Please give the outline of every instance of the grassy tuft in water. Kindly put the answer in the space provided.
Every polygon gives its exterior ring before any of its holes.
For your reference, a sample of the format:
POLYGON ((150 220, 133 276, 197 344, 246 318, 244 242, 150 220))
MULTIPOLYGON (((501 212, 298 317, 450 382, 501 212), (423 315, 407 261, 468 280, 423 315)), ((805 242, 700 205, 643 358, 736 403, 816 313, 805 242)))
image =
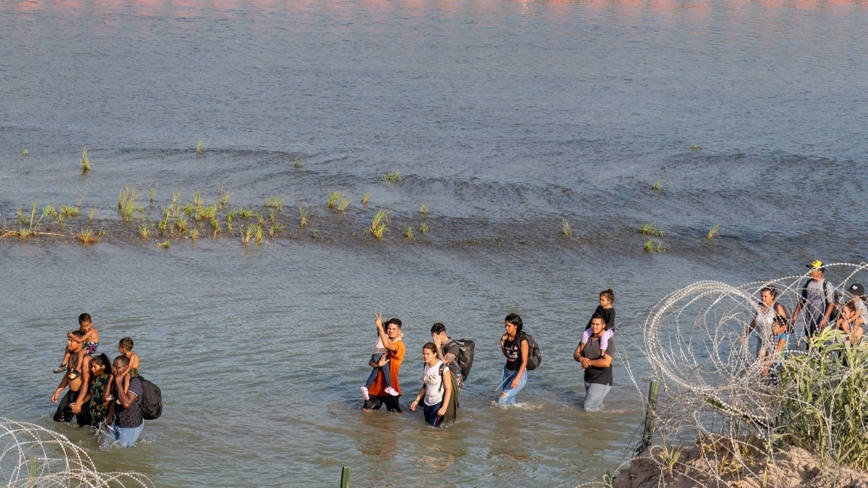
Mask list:
POLYGON ((60 214, 61 214, 65 217, 78 217, 80 214, 80 208, 72 206, 62 206, 60 210, 60 214))
POLYGON ((424 222, 420 224, 419 232, 422 234, 424 234, 428 232, 428 227, 427 223, 424 222))
POLYGON ((382 180, 391 183, 395 183, 401 180, 401 176, 398 170, 393 171, 395 172, 390 173, 386 173, 382 175, 382 180))
POLYGON ((195 150, 196 155, 201 155, 202 153, 202 146, 203 142, 202 140, 198 140, 196 147, 196 152, 195 150))
POLYGON ((337 203, 337 208, 338 212, 343 213, 344 211, 348 206, 350 202, 345 196, 341 195, 337 203))
POLYGON ((405 238, 409 240, 413 240, 414 237, 413 228, 408 226, 405 230, 404 235, 405 238))
POLYGON ((178 204, 183 194, 181 190, 177 190, 172 193, 172 204, 173 206, 178 204))
POLYGON ((339 199, 344 196, 339 192, 337 191, 333 191, 329 194, 327 206, 331 209, 335 207, 339 199))
POLYGON ((194 227, 190 229, 189 234, 191 240, 195 241, 199 236, 199 232, 198 228, 194 227))
POLYGON ((269 237, 273 239, 274 238, 276 237, 278 233, 282 231, 283 229, 282 225, 280 223, 274 222, 269 228, 269 237))
POLYGON ((90 207, 88 214, 88 220, 93 220, 94 217, 97 209, 95 208, 97 207, 90 207))
POLYGON ((691 143, 690 148, 691 151, 701 151, 701 147, 695 144, 696 143, 691 143))
POLYGON ((284 201, 282 197, 276 196, 270 196, 266 199, 265 208, 272 208, 278 211, 282 211, 284 205, 284 201))
POLYGON ((562 227, 561 231, 562 235, 566 237, 571 237, 572 233, 568 220, 564 218, 563 220, 562 218, 562 227))
POLYGON ((149 203, 153 203, 157 190, 157 185, 155 185, 149 189, 149 203))
POLYGON ((365 232, 377 239, 382 239, 384 235, 388 230, 388 225, 390 221, 387 210, 380 208, 372 219, 372 224, 365 232))
POLYGON ((293 166, 295 168, 301 168, 303 165, 304 164, 302 159, 301 157, 297 157, 294 159, 293 166))
POLYGON ((660 237, 664 237, 665 233, 662 228, 650 223, 646 223, 636 231, 644 235, 648 235, 660 237))
POLYGON ((300 221, 300 227, 304 227, 308 225, 307 217, 309 213, 309 210, 303 207, 299 207, 298 209, 299 211, 301 220, 300 221))
POLYGON ((21 156, 28 156, 29 154, 29 152, 27 148, 25 148, 21 154, 21 156))
POLYGON ((89 173, 92 169, 89 158, 87 148, 83 148, 83 149, 80 161, 80 166, 83 174, 89 173))
POLYGON ((662 178, 657 178, 659 179, 655 181, 652 186, 652 190, 655 191, 660 191, 664 189, 662 185, 662 178))
POLYGON ((227 192, 221 196, 220 203, 221 206, 224 207, 226 206, 230 198, 231 194, 232 193, 227 192))
POLYGON ((148 239, 150 236, 150 228, 147 224, 143 224, 141 225, 140 225, 138 230, 139 236, 143 239, 148 239))
POLYGON ((170 241, 166 240, 166 241, 157 244, 157 247, 163 248, 164 249, 168 249, 170 246, 170 241))
POLYGON ((78 240, 84 244, 89 244, 99 242, 99 240, 94 234, 93 230, 89 228, 84 228, 79 231, 77 236, 78 240))
POLYGON ((665 252, 665 248, 663 247, 662 243, 653 240, 649 240, 645 242, 644 247, 645 252, 656 253, 660 253, 665 252))
POLYGON ((418 212, 423 216, 427 216, 430 210, 430 208, 428 204, 422 204, 418 212))
POLYGON ((119 212, 124 220, 131 220, 134 216, 136 208, 136 201, 138 194, 138 190, 127 186, 119 193, 118 202, 119 212))
POLYGON ((715 224, 709 231, 707 235, 707 239, 711 240, 712 239, 716 236, 720 237, 719 236, 719 230, 720 226, 719 224, 715 224))
POLYGON ((362 200, 362 205, 366 207, 368 206, 369 199, 371 195, 371 193, 369 192, 367 192, 363 195, 362 200))

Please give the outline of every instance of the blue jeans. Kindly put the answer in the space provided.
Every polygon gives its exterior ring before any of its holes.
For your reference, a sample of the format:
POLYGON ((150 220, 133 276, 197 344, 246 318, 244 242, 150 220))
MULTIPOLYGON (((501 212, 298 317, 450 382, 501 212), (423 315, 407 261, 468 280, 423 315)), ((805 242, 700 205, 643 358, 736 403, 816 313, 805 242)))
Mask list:
POLYGON ((442 407, 442 401, 434 405, 430 406, 426 405, 423 401, 423 411, 424 417, 426 422, 433 426, 438 427, 440 426, 443 417, 438 417, 437 414, 438 410, 442 407))
POLYGON ((585 382, 586 394, 584 401, 584 410, 591 412, 599 410, 602 406, 604 400, 612 387, 611 385, 607 385, 594 383, 589 383, 585 382))
POLYGON ((522 375, 516 388, 511 388, 511 384, 519 371, 512 371, 504 367, 501 386, 503 390, 503 394, 499 397, 498 402, 501 405, 516 405, 515 397, 519 391, 521 391, 526 384, 527 380, 527 370, 522 375))
MULTIPOLYGON (((380 367, 374 367, 371 372, 365 384, 365 388, 370 388, 372 384, 376 379, 379 371, 382 370, 384 374, 384 384, 386 388, 391 387, 390 370, 390 362, 387 362, 384 366, 380 367)), ((370 359, 375 362, 379 361, 383 354, 384 353, 378 353, 371 356, 373 357, 370 359)))
POLYGON ((112 444, 116 443, 122 447, 127 448, 132 447, 137 441, 144 427, 144 422, 137 427, 131 428, 121 428, 113 424, 109 427, 107 436, 103 439, 101 447, 104 449, 108 447, 112 444))

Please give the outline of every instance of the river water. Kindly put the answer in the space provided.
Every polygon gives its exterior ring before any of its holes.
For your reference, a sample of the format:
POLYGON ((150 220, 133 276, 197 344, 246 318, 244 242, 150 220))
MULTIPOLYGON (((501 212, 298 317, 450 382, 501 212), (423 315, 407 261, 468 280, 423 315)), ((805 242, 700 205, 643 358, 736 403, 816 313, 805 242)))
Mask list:
POLYGON ((844 1, 671 1, 337 0, 328 2, 267 0, 23 0, 0 4, 0 216, 11 230, 19 207, 82 203, 83 215, 51 230, 62 235, 83 224, 106 232, 102 243, 85 246, 70 238, 0 239, 3 354, 0 359, 0 416, 54 428, 82 445, 102 470, 137 470, 161 486, 311 486, 338 484, 341 466, 351 466, 355 486, 512 485, 566 486, 596 480, 630 454, 644 413, 639 392, 647 388, 647 362, 641 350, 643 315, 662 295, 697 280, 714 279, 734 284, 802 273, 807 261, 866 261, 865 169, 868 79, 864 56, 868 3, 844 1), (163 388, 165 416, 145 426, 144 441, 131 450, 99 451, 95 437, 77 428, 52 424, 50 396, 60 378, 50 373, 61 357, 64 335, 83 311, 92 313, 106 352, 123 336, 134 337, 144 373, 163 388), (373 313, 402 318, 408 352, 401 374, 405 408, 421 383, 421 347, 433 322, 444 322, 452 336, 477 340, 477 356, 456 427, 439 430, 426 427, 418 414, 360 413, 360 392, 374 340, 373 313), (155 221, 177 190, 216 201, 221 184, 235 206, 262 208, 268 195, 285 199, 284 229, 258 246, 232 236, 192 239, 137 239, 134 225, 119 220, 114 199, 125 186, 157 191, 142 215, 155 221), (602 413, 584 413, 581 371, 570 355, 602 289, 615 289, 619 346, 613 390, 602 413), (503 360, 497 345, 505 314, 518 311, 542 348, 543 360, 512 410, 491 407, 503 360), (646 253, 637 228, 647 222, 665 229, 664 253, 646 253), (392 229, 381 242, 362 233, 378 207, 391 211, 392 229), (344 215, 325 209, 329 192, 342 191, 352 202, 344 215), (86 146, 94 170, 83 176, 78 159, 86 146), (311 226, 298 227, 297 206, 310 208, 311 226), (380 175, 398 170, 403 177, 398 183, 383 182, 380 175), (569 221, 574 235, 561 235, 562 218, 569 221), (406 226, 416 230, 413 241, 401 237, 406 226), (720 237, 705 237, 719 223, 720 237))

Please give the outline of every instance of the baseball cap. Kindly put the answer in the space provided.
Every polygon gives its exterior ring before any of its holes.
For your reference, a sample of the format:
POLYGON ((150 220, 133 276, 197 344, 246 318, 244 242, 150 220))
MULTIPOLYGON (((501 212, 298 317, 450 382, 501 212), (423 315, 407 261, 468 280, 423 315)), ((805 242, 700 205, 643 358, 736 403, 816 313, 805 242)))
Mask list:
POLYGON ((808 268, 815 269, 820 269, 820 270, 824 269, 824 264, 821 260, 816 260, 811 263, 806 265, 808 268))
POLYGON ((848 289, 849 293, 852 295, 860 295, 860 296, 864 294, 864 289, 862 285, 857 283, 853 283, 848 289))

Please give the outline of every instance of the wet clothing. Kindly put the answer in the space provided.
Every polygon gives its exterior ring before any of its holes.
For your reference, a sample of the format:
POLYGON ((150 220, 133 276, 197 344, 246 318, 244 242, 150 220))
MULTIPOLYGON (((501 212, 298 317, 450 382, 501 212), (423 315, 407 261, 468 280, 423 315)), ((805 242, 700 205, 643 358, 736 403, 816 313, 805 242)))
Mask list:
POLYGON ((423 404, 423 414, 426 422, 435 427, 440 427, 442 423, 443 417, 437 416, 437 413, 442 406, 442 402, 431 405, 423 404))
POLYGON ((515 397, 526 385, 528 373, 526 370, 519 379, 519 384, 514 388, 510 387, 518 372, 517 370, 511 370, 505 366, 502 373, 501 387, 503 391, 503 395, 499 396, 498 401, 499 405, 515 405, 516 403, 515 397))
POLYGON ((76 400, 78 393, 70 390, 61 398, 54 416, 54 420, 58 422, 71 422, 72 418, 76 416, 76 421, 79 426, 84 426, 91 425, 91 418, 88 410, 87 405, 83 405, 80 414, 74 414, 71 409, 71 406, 76 400))
MULTIPOLYGON (((140 403, 140 399, 142 394, 142 386, 140 378, 131 378, 128 391, 136 396, 135 400, 129 408, 125 408, 122 404, 115 404, 115 419, 114 426, 121 428, 135 428, 143 424, 144 420, 140 403)), ((117 393, 114 397, 118 398, 117 393)))
MULTIPOLYGON (((606 330, 614 330, 615 311, 614 307, 607 309, 603 308, 601 305, 598 305, 591 317, 595 314, 599 314, 603 316, 606 324, 606 330)), ((591 327, 591 320, 590 318, 585 330, 591 327)))
MULTIPOLYGON (((387 356, 390 366, 389 371, 391 387, 400 393, 402 393, 398 377, 404 356, 406 352, 405 345, 402 341, 398 340, 393 342, 396 348, 395 352, 388 351, 387 356)), ((371 397, 378 396, 391 396, 385 390, 386 386, 384 376, 384 371, 377 369, 377 377, 371 385, 369 389, 369 393, 371 397)))
POLYGON ((110 377, 107 374, 101 378, 94 376, 92 378, 92 383, 90 388, 91 398, 87 406, 91 419, 91 424, 96 425, 102 422, 106 417, 108 413, 109 407, 103 404, 103 400, 110 377))
POLYGON ((515 340, 511 340, 507 339, 504 343, 504 350, 507 358, 505 368, 511 371, 518 371, 521 365, 520 354, 520 341, 523 340, 527 343, 527 340, 523 338, 523 335, 519 335, 515 340))
MULTIPOLYGON (((443 384, 443 375, 440 369, 443 362, 439 361, 433 366, 425 365, 423 371, 423 382, 425 385, 425 395, 423 401, 425 405, 432 405, 442 403, 445 393, 445 387, 443 384)), ((443 372, 450 369, 444 366, 443 372)))
POLYGON ((83 344, 86 354, 91 355, 93 355, 96 351, 99 345, 99 342, 84 342, 83 344))
MULTIPOLYGON (((592 336, 586 344, 581 353, 581 356, 593 360, 602 358, 604 352, 609 356, 614 358, 615 350, 614 338, 609 338, 606 349, 601 349, 600 340, 592 336)), ((584 374, 584 381, 587 383, 601 384, 611 386, 613 383, 612 365, 606 368, 591 366, 585 369, 584 374)))
POLYGON ((370 396, 368 400, 366 400, 363 406, 363 409, 368 410, 378 410, 384 404, 385 404, 387 411, 400 413, 402 412, 399 401, 399 397, 393 396, 386 394, 387 395, 370 396))
MULTIPOLYGON (((365 384, 365 388, 370 388, 373 383, 377 378, 378 374, 382 371, 384 377, 382 377, 386 387, 391 387, 391 374, 388 360, 382 367, 373 367, 365 384)), ((381 359, 383 353, 376 353, 372 355, 371 360, 376 363, 381 359)))

